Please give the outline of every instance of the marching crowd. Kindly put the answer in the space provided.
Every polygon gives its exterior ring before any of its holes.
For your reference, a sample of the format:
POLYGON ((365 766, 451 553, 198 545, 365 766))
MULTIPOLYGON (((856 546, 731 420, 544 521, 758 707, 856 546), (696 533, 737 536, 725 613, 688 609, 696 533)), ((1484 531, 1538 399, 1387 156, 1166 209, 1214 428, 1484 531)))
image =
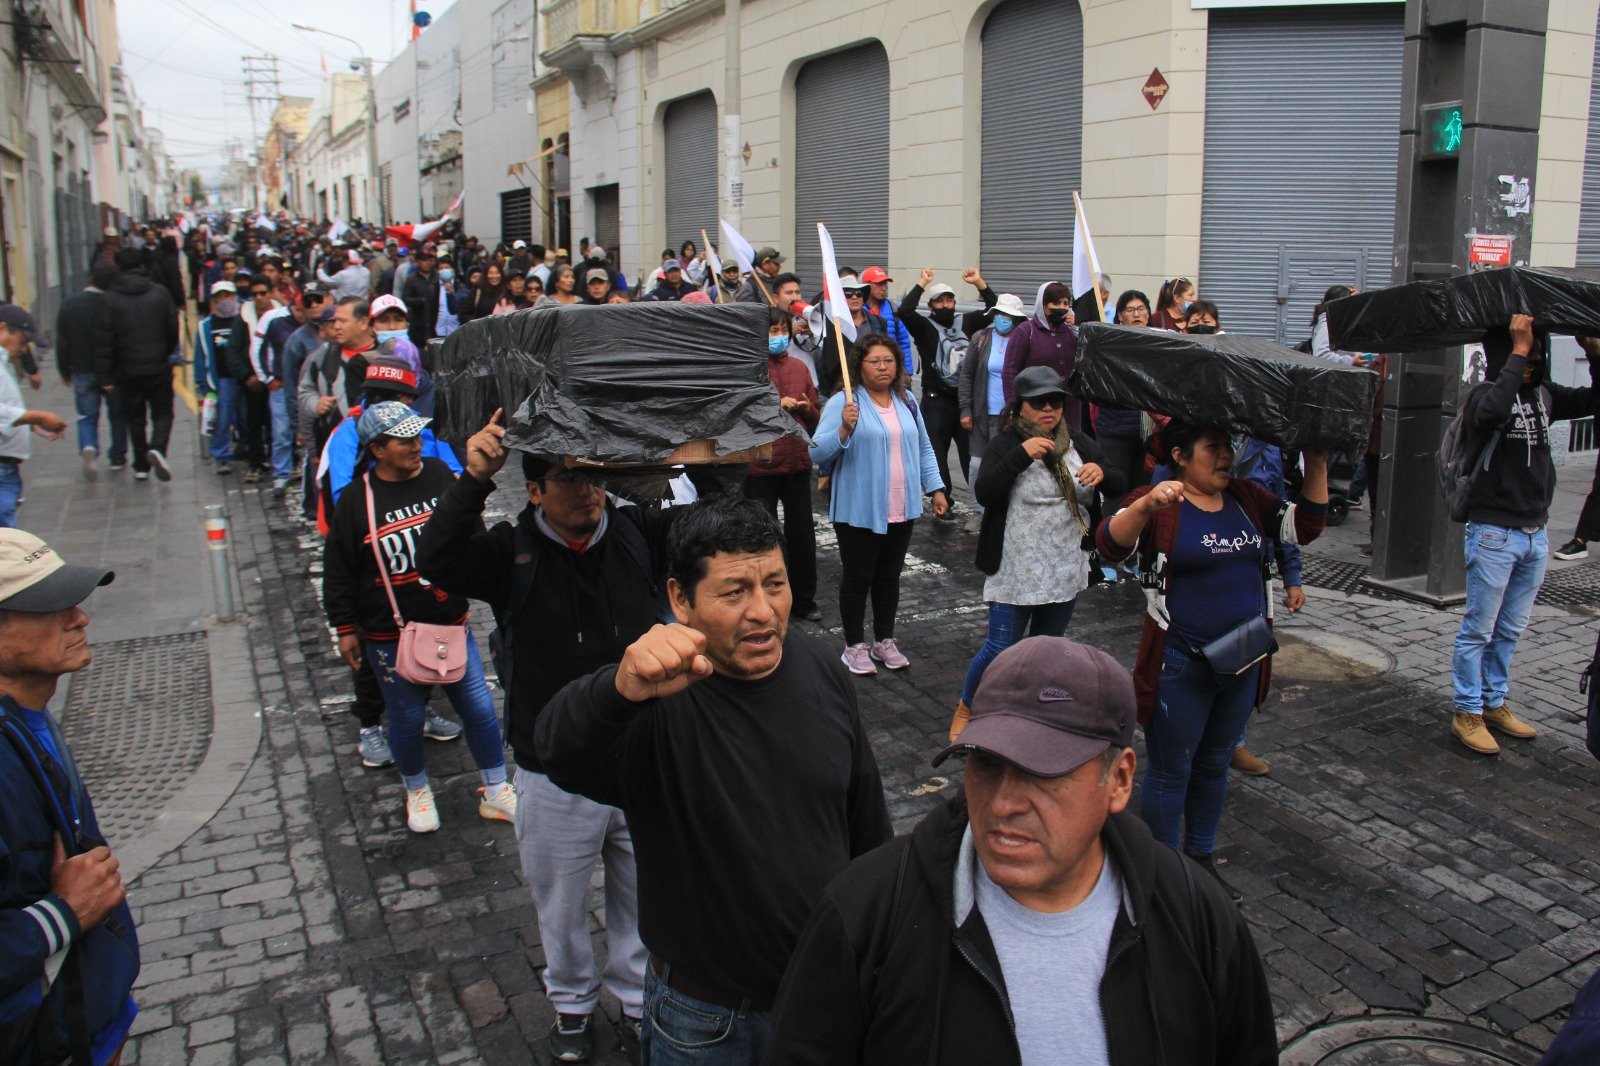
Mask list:
MULTIPOLYGON (((520 241, 490 249, 461 234, 413 245, 357 229, 335 241, 284 218, 272 228, 146 230, 135 242, 110 234, 56 330, 61 372, 77 395, 84 477, 98 477, 100 404, 110 400, 110 466, 168 479, 173 365, 191 361, 214 474, 268 484, 324 533, 323 604, 354 687, 358 758, 399 772, 411 832, 439 830, 424 741, 464 738, 479 772, 479 816, 512 824, 538 918, 556 1061, 589 1059, 602 986, 623 1005, 622 1044, 645 1062, 1274 1063, 1273 1008, 1251 934, 1215 861, 1230 769, 1269 772, 1243 739, 1270 686, 1274 601, 1302 610, 1299 549, 1324 529, 1330 458, 1158 414, 1081 401, 1069 388, 1082 319, 1200 335, 1222 332, 1223 311, 1180 277, 1157 295, 1041 283, 1030 306, 966 270, 973 310, 927 269, 896 303, 883 267, 840 270, 856 338, 845 357, 778 249, 757 250, 749 275, 687 241, 631 285, 604 249, 584 241, 576 257, 520 241), (522 453, 517 518, 485 527, 484 509, 511 454, 499 416, 461 445, 434 439, 426 344, 481 316, 634 300, 767 304, 769 375, 779 400, 812 441, 782 440, 747 470, 742 492, 712 492, 685 506, 625 506, 589 474, 522 453), (964 761, 961 789, 895 839, 853 676, 909 667, 896 625, 904 563, 918 519, 958 523, 964 511, 988 611, 938 759, 964 761), (1148 604, 1133 669, 1067 636, 1078 595, 1095 582, 1137 580, 1148 604), (818 600, 813 492, 822 495, 839 553, 838 644, 828 645, 818 600), (494 612, 490 657, 505 704, 498 715, 468 616, 473 599, 494 612), (604 865, 606 958, 596 961, 584 902, 596 863, 604 865), (1142 729, 1148 766, 1135 796, 1135 727, 1142 729), (461 722, 429 708, 437 686, 461 722)), ((30 657, 29 648, 84 631, 83 598, 111 575, 65 564, 35 537, 9 530, 0 539, 0 781, 62 799, 17 831, 42 850, 16 861, 11 818, 0 855, 0 1052, 3 1062, 92 1043, 92 1062, 111 1061, 132 1020, 131 983, 70 998, 41 990, 37 974, 74 941, 91 960, 133 938, 113 859, 93 828, 92 807, 45 707, 58 676, 85 665, 88 652, 30 657)), ((1544 382, 1537 324, 1521 315, 1486 341, 1489 377, 1462 408, 1494 454, 1472 494, 1467 533, 1468 609, 1456 642, 1453 734, 1477 753, 1535 733, 1506 703, 1509 662, 1542 576, 1553 481, 1548 424, 1596 411, 1597 393, 1544 382)), ((0 474, 26 457, 27 434, 60 435, 65 420, 21 406, 17 375, 35 328, 29 316, 0 306, 0 341, 20 367, 0 377, 0 474)), ((1332 350, 1321 306, 1307 345, 1317 357, 1381 369, 1383 356, 1332 350)), ((1377 436, 1355 464, 1377 486, 1377 436)))

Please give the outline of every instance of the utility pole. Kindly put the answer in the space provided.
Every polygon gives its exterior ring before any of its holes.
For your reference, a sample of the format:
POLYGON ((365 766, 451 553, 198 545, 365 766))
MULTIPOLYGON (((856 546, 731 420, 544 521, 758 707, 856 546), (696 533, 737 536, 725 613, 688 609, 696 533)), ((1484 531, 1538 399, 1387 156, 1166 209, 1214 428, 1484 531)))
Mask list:
POLYGON ((281 95, 277 56, 270 54, 241 57, 247 104, 250 112, 254 167, 253 179, 255 204, 258 210, 265 209, 260 156, 263 140, 263 126, 269 126, 281 95))
MULTIPOLYGON (((1395 284, 1447 277, 1474 269, 1469 252, 1475 236, 1509 238, 1514 264, 1526 265, 1530 258, 1541 99, 1549 0, 1407 0, 1394 269, 1395 284)), ((1367 583, 1438 607, 1463 602, 1465 589, 1462 527, 1450 520, 1439 491, 1434 490, 1436 456, 1444 431, 1458 414, 1460 400, 1475 382, 1464 375, 1463 347, 1390 356, 1385 384, 1382 437, 1383 464, 1374 499, 1378 508, 1372 570, 1367 583)))

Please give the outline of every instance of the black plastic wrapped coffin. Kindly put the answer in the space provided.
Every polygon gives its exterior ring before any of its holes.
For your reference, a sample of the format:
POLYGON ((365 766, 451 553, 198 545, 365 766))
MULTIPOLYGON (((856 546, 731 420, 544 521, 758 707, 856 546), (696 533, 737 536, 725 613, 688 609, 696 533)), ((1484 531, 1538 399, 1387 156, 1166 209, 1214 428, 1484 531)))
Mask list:
POLYGON ((1478 342, 1490 330, 1505 328, 1514 314, 1530 314, 1538 331, 1567 335, 1600 335, 1600 270, 1508 267, 1435 280, 1421 281, 1356 295, 1329 303, 1327 310, 1331 346, 1346 351, 1411 352, 1478 342))
POLYGON ((445 341, 438 381, 443 436, 460 441, 482 426, 498 406, 508 413, 508 446, 549 457, 576 457, 588 462, 635 466, 660 465, 690 442, 705 442, 716 457, 763 447, 788 434, 807 441, 805 433, 781 407, 767 373, 768 309, 763 305, 697 305, 673 303, 577 306, 526 311, 469 322, 445 341))
POLYGON ((1079 398, 1169 415, 1197 424, 1223 426, 1290 449, 1363 450, 1379 381, 1376 373, 1315 358, 1265 340, 1229 334, 1192 336, 1157 330, 1089 323, 1080 328, 1077 361, 1070 386, 1079 398))

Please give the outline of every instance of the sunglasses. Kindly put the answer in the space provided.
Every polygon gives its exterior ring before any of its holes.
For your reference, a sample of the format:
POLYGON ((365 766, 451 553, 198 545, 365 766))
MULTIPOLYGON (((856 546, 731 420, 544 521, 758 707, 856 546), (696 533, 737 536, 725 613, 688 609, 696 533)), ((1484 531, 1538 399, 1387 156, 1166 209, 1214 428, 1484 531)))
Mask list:
POLYGON ((1040 410, 1060 410, 1065 408, 1065 397, 1060 394, 1038 397, 1024 397, 1025 402, 1040 410))

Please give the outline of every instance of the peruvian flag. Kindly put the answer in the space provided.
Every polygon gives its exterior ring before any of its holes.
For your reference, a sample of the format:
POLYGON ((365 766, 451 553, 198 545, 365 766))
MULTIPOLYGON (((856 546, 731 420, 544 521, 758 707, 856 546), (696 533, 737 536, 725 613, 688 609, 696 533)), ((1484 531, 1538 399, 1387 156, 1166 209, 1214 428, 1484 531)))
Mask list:
POLYGON ((426 242, 457 214, 462 204, 464 196, 464 190, 455 199, 445 213, 437 220, 421 224, 390 225, 385 227, 385 235, 414 244, 420 244, 426 242))

